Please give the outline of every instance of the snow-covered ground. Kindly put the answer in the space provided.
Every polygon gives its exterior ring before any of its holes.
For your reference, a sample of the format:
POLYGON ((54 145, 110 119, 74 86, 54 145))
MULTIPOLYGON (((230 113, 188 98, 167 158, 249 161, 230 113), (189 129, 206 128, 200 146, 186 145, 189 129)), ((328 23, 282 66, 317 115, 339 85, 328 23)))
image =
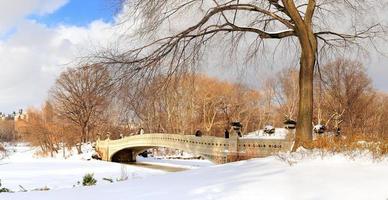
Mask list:
MULTIPOLYGON (((7 144, 8 156, 0 161, 0 178, 2 186, 14 191, 41 189, 46 187, 52 190, 76 187, 81 186, 83 176, 88 173, 93 173, 98 185, 105 185, 111 183, 103 178, 110 179, 116 182, 125 176, 129 179, 140 179, 148 176, 161 175, 167 173, 161 170, 154 170, 131 165, 125 165, 116 163, 100 161, 90 159, 94 151, 90 145, 83 145, 83 154, 77 155, 75 148, 71 151, 65 151, 65 159, 63 156, 63 152, 61 151, 53 157, 47 157, 43 158, 37 155, 39 149, 30 146, 26 144, 21 143, 16 145, 7 144)), ((213 165, 210 161, 204 160, 184 160, 156 158, 149 158, 137 157, 138 161, 142 163, 153 164, 172 167, 191 169, 213 165)))
POLYGON ((100 185, 92 187, 81 187, 44 192, 37 192, 6 194, 2 194, 1 199, 21 199, 25 200, 32 199, 54 199, 58 200, 77 199, 104 199, 109 198, 117 200, 124 199, 198 199, 227 199, 233 200, 238 199, 242 200, 247 199, 366 199, 388 199, 387 181, 388 177, 388 161, 374 162, 366 158, 351 160, 342 155, 322 157, 316 156, 308 156, 304 158, 292 157, 288 163, 277 156, 238 162, 175 173, 171 173, 158 176, 150 176, 140 179, 135 179, 107 185, 100 185), (298 163, 289 165, 295 161, 298 163))
MULTIPOLYGON (((130 179, 126 181, 100 184, 96 186, 87 187, 63 188, 42 192, 0 193, 0 199, 11 200, 17 199, 24 200, 47 200, 90 199, 99 200, 112 199, 116 200, 127 199, 158 199, 162 200, 183 199, 187 200, 198 199, 224 199, 228 200, 265 199, 295 199, 299 200, 308 199, 382 199, 388 199, 388 159, 375 161, 367 154, 358 154, 351 159, 344 155, 340 154, 322 156, 321 152, 300 151, 294 154, 286 154, 231 163, 223 165, 211 165, 196 169, 173 173, 152 172, 148 170, 127 168, 129 170, 138 170, 139 178, 130 179)), ((41 169, 35 169, 41 174, 31 175, 35 172, 27 160, 24 165, 19 165, 20 170, 14 166, 0 168, 0 177, 7 176, 9 180, 19 177, 19 173, 30 176, 33 180, 42 182, 57 180, 64 176, 68 176, 80 180, 83 173, 90 170, 77 173, 81 168, 79 164, 73 165, 73 161, 53 162, 57 165, 46 165, 41 169), (52 174, 44 178, 39 178, 42 174, 52 174), (8 172, 2 172, 5 168, 8 172)), ((87 169, 95 169, 97 175, 100 168, 103 175, 112 173, 111 177, 118 177, 120 169, 118 164, 95 161, 83 161, 87 169)))
POLYGON ((13 191, 18 191, 22 189, 22 187, 27 190, 39 189, 46 187, 50 188, 50 190, 64 188, 71 188, 79 185, 79 180, 82 184, 82 177, 88 173, 93 173, 95 178, 97 179, 97 184, 109 184, 109 182, 103 180, 104 177, 115 181, 125 175, 130 179, 142 178, 144 177, 164 174, 165 172, 157 170, 150 170, 148 169, 114 163, 93 160, 89 160, 91 152, 84 149, 86 153, 81 155, 74 154, 66 159, 63 159, 60 152, 56 157, 40 158, 35 155, 37 148, 32 148, 24 144, 20 144, 15 147, 7 147, 11 150, 8 157, 0 161, 0 177, 2 186, 10 189, 13 191))
POLYGON ((207 160, 184 159, 171 159, 155 158, 151 157, 147 158, 145 158, 138 156, 136 159, 136 161, 140 163, 155 164, 164 166, 179 167, 190 169, 195 169, 203 167, 206 167, 214 165, 215 164, 207 160))

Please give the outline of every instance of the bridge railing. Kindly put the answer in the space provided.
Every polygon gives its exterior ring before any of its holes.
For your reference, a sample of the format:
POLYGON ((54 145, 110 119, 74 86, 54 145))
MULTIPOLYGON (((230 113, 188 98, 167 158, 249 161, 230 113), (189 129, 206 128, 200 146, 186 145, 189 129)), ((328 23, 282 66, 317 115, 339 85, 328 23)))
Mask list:
POLYGON ((168 134, 155 133, 151 133, 149 134, 139 135, 129 136, 116 140, 110 140, 109 143, 110 144, 114 145, 115 144, 125 143, 130 141, 139 140, 146 140, 150 141, 155 140, 171 140, 173 141, 185 143, 197 141, 195 142, 203 142, 224 143, 228 143, 229 139, 222 138, 218 137, 207 136, 197 137, 193 135, 188 135, 168 134))
POLYGON ((97 148, 105 148, 109 146, 118 148, 130 145, 137 145, 162 146, 164 145, 178 148, 189 149, 195 149, 198 151, 207 151, 210 147, 214 151, 220 151, 224 152, 226 149, 232 151, 231 144, 237 143, 237 141, 232 139, 228 139, 217 137, 207 136, 197 137, 193 135, 164 134, 156 133, 150 133, 152 134, 137 135, 133 136, 129 136, 116 140, 106 140, 97 142, 97 148))
POLYGON ((238 153, 247 153, 259 156, 262 156, 281 151, 290 151, 293 142, 289 139, 250 139, 233 137, 226 139, 226 138, 207 136, 198 137, 193 135, 188 135, 153 133, 148 134, 129 136, 116 140, 98 140, 96 146, 98 150, 105 150, 112 153, 118 149, 133 146, 162 146, 193 151, 191 152, 202 153, 210 152, 213 154, 238 153))

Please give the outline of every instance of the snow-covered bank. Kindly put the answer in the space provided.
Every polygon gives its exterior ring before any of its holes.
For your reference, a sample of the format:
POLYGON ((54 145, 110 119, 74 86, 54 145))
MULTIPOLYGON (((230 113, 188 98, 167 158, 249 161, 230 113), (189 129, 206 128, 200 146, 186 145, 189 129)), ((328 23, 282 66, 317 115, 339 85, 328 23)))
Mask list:
POLYGON ((351 160, 342 155, 327 156, 323 158, 316 156, 293 156, 292 159, 297 162, 292 165, 276 156, 214 166, 157 176, 150 176, 140 179, 135 179, 117 183, 90 187, 80 187, 44 192, 37 192, 6 194, 1 194, 0 198, 8 200, 18 199, 23 200, 48 200, 89 199, 102 200, 108 198, 118 200, 123 199, 164 199, 168 200, 175 199, 184 200, 197 199, 222 199, 233 200, 238 199, 242 200, 249 199, 336 199, 388 199, 387 183, 388 175, 388 160, 375 162, 364 157, 359 159, 351 160))
MULTIPOLYGON (((51 190, 78 187, 82 181, 83 176, 88 173, 93 173, 97 181, 97 185, 101 185, 112 184, 103 178, 113 180, 115 183, 117 179, 122 179, 122 176, 127 176, 128 180, 143 178, 149 176, 160 175, 168 173, 162 170, 148 169, 143 167, 93 160, 90 159, 94 151, 90 145, 83 145, 83 154, 78 155, 75 149, 65 152, 65 159, 61 150, 53 158, 47 157, 42 158, 36 155, 39 151, 39 148, 29 146, 28 144, 20 143, 15 145, 7 144, 8 156, 4 159, 0 159, 0 178, 2 186, 16 192, 20 191, 25 189, 29 191, 36 189, 48 188, 51 190)), ((210 161, 204 160, 187 160, 146 158, 138 157, 137 159, 141 162, 158 165, 191 169, 213 165, 210 161)))
POLYGON ((87 157, 90 152, 82 155, 75 155, 67 159, 63 159, 60 154, 55 158, 38 158, 35 154, 38 149, 23 145, 19 145, 15 147, 11 147, 10 155, 6 159, 0 160, 0 177, 2 186, 15 191, 21 190, 21 186, 26 189, 30 190, 48 187, 50 190, 62 188, 71 188, 75 186, 79 186, 79 181, 82 182, 82 177, 88 173, 93 173, 95 178, 97 179, 97 184, 109 184, 111 183, 102 179, 106 178, 114 180, 122 178, 123 174, 127 174, 128 179, 133 179, 156 175, 164 174, 165 172, 157 170, 153 170, 131 166, 122 166, 121 164, 115 163, 92 160, 86 160, 82 157, 87 157))

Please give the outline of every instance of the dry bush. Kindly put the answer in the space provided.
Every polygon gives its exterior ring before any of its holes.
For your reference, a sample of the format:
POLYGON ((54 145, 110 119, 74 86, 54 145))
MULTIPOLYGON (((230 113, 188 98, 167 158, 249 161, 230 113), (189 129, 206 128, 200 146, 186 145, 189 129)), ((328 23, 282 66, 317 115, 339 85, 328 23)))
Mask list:
POLYGON ((15 140, 16 138, 17 140, 17 132, 15 129, 15 122, 12 118, 12 120, 0 120, 0 141, 6 142, 10 142, 15 140))
POLYGON ((28 115, 28 119, 23 120, 19 120, 17 124, 17 128, 20 132, 23 140, 29 142, 31 145, 40 147, 42 152, 41 153, 42 155, 46 155, 50 154, 52 157, 56 152, 57 154, 63 134, 62 126, 56 120, 55 115, 52 108, 50 103, 46 102, 42 109, 33 109, 31 108, 27 110, 28 115))
POLYGON ((346 137, 330 135, 320 135, 311 143, 311 147, 319 151, 322 157, 330 153, 343 153, 353 158, 360 154, 367 153, 371 153, 372 157, 377 160, 385 157, 388 153, 388 141, 384 140, 372 135, 358 134, 353 134, 353 135, 346 137))
POLYGON ((2 158, 6 155, 6 151, 5 147, 1 144, 0 145, 0 160, 2 158))

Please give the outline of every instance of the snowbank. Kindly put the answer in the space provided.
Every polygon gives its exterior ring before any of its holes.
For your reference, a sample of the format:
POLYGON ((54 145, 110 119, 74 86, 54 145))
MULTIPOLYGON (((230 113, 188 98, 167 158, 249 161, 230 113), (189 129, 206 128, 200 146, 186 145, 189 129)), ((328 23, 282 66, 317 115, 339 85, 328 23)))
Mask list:
POLYGON ((275 156, 208 167, 158 176, 153 176, 105 185, 99 185, 92 187, 78 187, 71 189, 62 189, 54 191, 5 194, 0 195, 1 199, 14 200, 12 199, 35 200, 54 199, 58 200, 77 199, 87 199, 104 200, 108 198, 117 200, 132 199, 158 199, 162 200, 183 199, 187 200, 200 199, 246 200, 255 199, 295 199, 299 200, 312 199, 388 199, 388 192, 386 185, 388 178, 388 161, 386 160, 377 163, 365 157, 351 161, 344 155, 336 155, 321 157, 317 154, 310 154, 302 151, 296 154, 290 155, 275 156), (297 163, 287 162, 288 158, 296 162, 297 163))
MULTIPOLYGON (((204 162, 201 168, 175 173, 167 173, 160 171, 129 166, 125 166, 130 180, 112 183, 102 180, 103 177, 115 179, 120 177, 122 173, 122 168, 120 164, 99 161, 69 160, 51 158, 41 159, 29 158, 33 151, 27 147, 20 146, 15 153, 6 160, 0 161, 0 177, 5 187, 18 191, 20 185, 29 190, 37 188, 49 187, 50 191, 32 192, 0 193, 0 199, 11 200, 52 200, 85 199, 104 200, 108 198, 116 200, 137 199, 184 200, 205 199, 241 200, 260 199, 294 199, 298 200, 311 199, 387 199, 388 162, 387 158, 377 161, 368 153, 359 152, 351 157, 342 154, 324 153, 320 151, 309 151, 301 149, 297 153, 289 154, 281 154, 265 158, 261 158, 220 165, 208 165, 204 162), (78 186, 76 181, 80 181, 85 173, 94 173, 98 182, 96 186, 86 187, 78 186)), ((159 160, 154 158, 140 159, 145 162, 156 162, 163 163, 169 161, 159 160)), ((174 161, 165 165, 182 165, 183 160, 179 161, 174 161)), ((191 165, 187 163, 183 165, 191 165)))
POLYGON ((246 138, 247 139, 285 139, 287 135, 289 132, 287 129, 283 128, 275 128, 275 132, 272 134, 270 134, 264 133, 264 130, 259 130, 249 133, 245 134, 242 138, 242 139, 246 138))

